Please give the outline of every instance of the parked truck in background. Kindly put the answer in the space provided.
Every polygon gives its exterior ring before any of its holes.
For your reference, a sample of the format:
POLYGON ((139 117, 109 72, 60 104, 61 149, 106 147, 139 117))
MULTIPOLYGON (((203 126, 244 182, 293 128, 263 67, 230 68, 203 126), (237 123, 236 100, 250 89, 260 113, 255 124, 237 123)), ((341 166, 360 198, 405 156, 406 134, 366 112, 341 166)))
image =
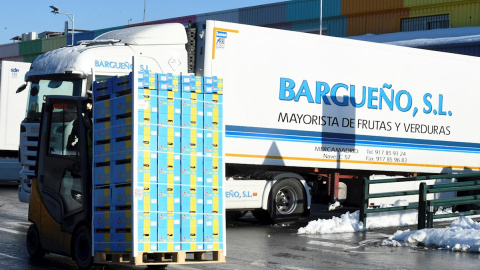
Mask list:
MULTIPOLYGON (((476 135, 480 128, 471 120, 478 110, 476 104, 480 94, 476 87, 480 82, 476 72, 480 67, 479 58, 409 48, 215 21, 208 21, 186 30, 181 24, 152 25, 128 28, 109 32, 92 41, 50 52, 36 59, 26 77, 30 85, 30 94, 23 137, 22 148, 38 136, 28 132, 38 126, 42 96, 50 94, 89 96, 92 80, 99 80, 103 76, 121 75, 130 72, 131 56, 140 56, 150 61, 144 67, 159 73, 193 73, 198 76, 218 76, 224 78, 224 123, 225 127, 224 158, 227 180, 225 186, 226 210, 239 214, 250 209, 258 219, 268 222, 292 221, 308 211, 312 193, 326 201, 347 197, 355 198, 359 178, 375 175, 402 175, 462 172, 480 169, 480 144, 476 135)), ((19 199, 29 190, 30 178, 23 179, 19 191, 19 199)), ((22 151, 22 164, 24 159, 32 161, 30 171, 34 169, 35 161, 22 151)))
POLYGON ((18 152, 19 144, 20 124, 24 118, 24 115, 28 93, 26 92, 16 94, 17 89, 23 85, 26 72, 30 69, 30 63, 9 61, 0 61, 0 152, 1 152, 0 156, 7 156, 16 157, 18 152))

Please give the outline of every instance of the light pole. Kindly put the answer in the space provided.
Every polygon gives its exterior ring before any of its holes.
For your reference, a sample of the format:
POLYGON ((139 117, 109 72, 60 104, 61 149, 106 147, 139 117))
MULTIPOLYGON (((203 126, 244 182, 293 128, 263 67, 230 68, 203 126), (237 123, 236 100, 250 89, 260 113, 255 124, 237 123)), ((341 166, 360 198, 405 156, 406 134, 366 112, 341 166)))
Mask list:
POLYGON ((74 14, 72 13, 68 13, 60 12, 60 9, 52 5, 52 6, 49 7, 53 9, 52 10, 51 13, 56 14, 63 14, 68 16, 68 17, 72 22, 72 47, 74 44, 74 14))
POLYGON ((320 20, 319 22, 320 28, 319 35, 322 35, 323 26, 322 23, 322 14, 323 2, 324 1, 320 0, 320 18, 319 16, 320 20))

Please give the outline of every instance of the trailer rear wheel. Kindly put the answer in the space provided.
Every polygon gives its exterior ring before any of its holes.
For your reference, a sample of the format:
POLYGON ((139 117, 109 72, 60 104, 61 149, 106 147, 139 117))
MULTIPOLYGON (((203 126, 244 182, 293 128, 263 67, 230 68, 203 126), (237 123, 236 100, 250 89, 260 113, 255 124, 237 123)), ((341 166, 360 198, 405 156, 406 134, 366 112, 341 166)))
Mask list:
POLYGON ((303 186, 297 179, 291 178, 287 178, 276 182, 269 195, 269 199, 268 210, 257 210, 253 211, 253 215, 262 223, 266 224, 279 223, 286 223, 295 222, 304 213, 305 203, 305 195, 303 186))
POLYGON ((81 225, 77 231, 74 236, 73 249, 74 258, 76 262, 79 269, 90 269, 93 264, 92 248, 90 228, 84 225, 81 225))
POLYGON ((46 253, 46 251, 42 248, 37 227, 34 223, 29 228, 27 232, 27 238, 26 236, 27 246, 27 250, 30 256, 37 259, 43 257, 46 253))

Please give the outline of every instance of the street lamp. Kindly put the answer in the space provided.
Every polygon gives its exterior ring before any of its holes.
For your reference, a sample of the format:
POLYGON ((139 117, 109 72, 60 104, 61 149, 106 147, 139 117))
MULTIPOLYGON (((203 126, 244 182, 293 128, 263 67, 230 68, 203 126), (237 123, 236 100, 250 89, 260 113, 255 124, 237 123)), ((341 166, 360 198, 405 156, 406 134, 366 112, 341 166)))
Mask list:
POLYGON ((323 6, 323 2, 324 1, 320 0, 320 13, 319 20, 320 18, 319 24, 320 28, 319 35, 322 35, 323 26, 322 23, 323 17, 322 19, 323 6))
POLYGON ((68 13, 60 12, 60 9, 52 5, 49 7, 53 9, 52 10, 51 13, 56 14, 63 14, 68 16, 68 17, 72 22, 72 47, 74 44, 74 14, 72 13, 68 13))

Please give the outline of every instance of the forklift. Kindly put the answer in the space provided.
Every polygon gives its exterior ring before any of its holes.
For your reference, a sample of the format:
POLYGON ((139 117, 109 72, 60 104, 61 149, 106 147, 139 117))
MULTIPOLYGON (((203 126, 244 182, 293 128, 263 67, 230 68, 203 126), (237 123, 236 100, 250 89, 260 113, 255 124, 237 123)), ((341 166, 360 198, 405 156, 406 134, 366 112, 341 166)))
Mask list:
POLYGON ((36 178, 33 180, 29 205, 28 220, 33 223, 28 229, 26 242, 29 255, 34 258, 41 258, 47 253, 53 253, 72 257, 80 269, 89 269, 93 264, 94 260, 92 246, 92 170, 91 141, 92 125, 91 100, 83 97, 61 96, 46 96, 41 119, 37 157, 36 178))

